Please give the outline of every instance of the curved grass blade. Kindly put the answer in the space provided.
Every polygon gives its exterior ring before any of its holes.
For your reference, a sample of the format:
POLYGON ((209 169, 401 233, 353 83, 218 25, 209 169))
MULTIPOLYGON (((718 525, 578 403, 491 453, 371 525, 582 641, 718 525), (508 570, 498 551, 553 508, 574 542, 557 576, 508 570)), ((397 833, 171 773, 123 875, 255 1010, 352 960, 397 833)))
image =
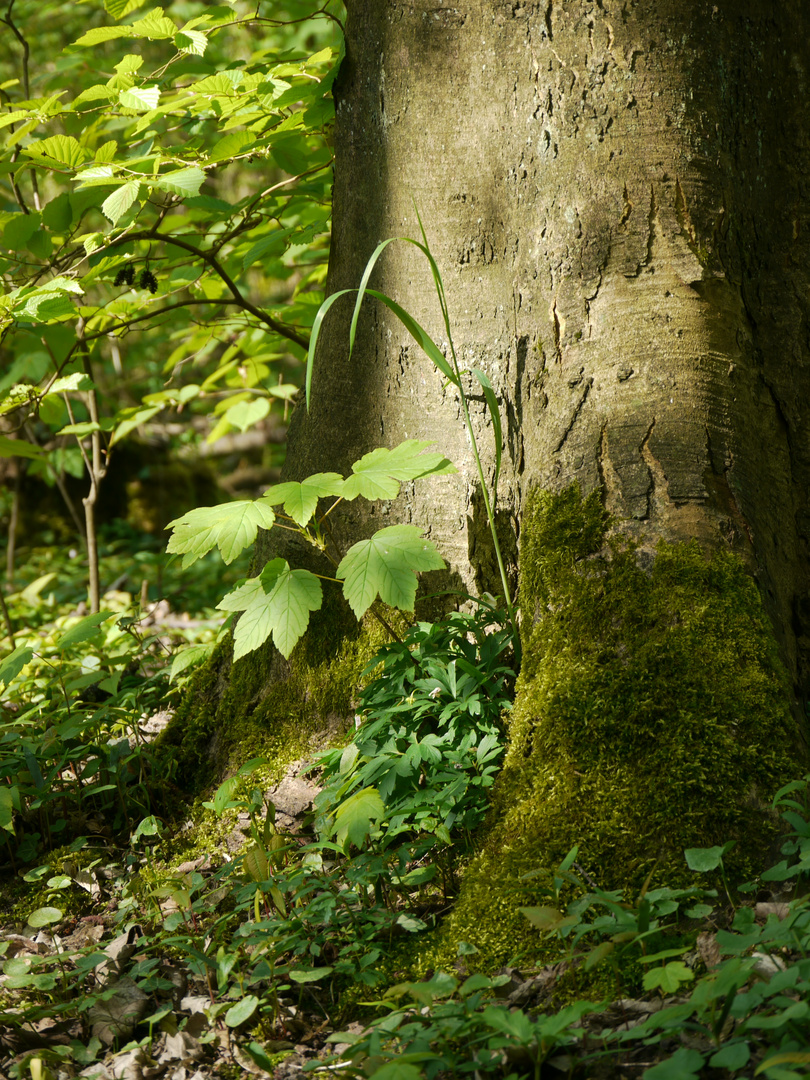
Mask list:
POLYGON ((414 318, 387 295, 376 290, 366 289, 367 293, 384 303, 400 320, 414 339, 444 376, 455 385, 459 386, 459 380, 452 368, 434 341, 414 318))
POLYGON ((484 372, 477 368, 472 368, 471 372, 477 380, 483 391, 488 408, 492 419, 494 432, 496 457, 495 474, 493 482, 493 503, 497 502, 497 489, 501 465, 502 445, 502 429, 499 408, 491 382, 484 372))
POLYGON ((313 362, 317 342, 324 317, 336 300, 342 296, 356 290, 347 289, 336 292, 325 299, 319 308, 314 320, 311 334, 306 363, 305 388, 305 397, 307 410, 309 411, 313 362))

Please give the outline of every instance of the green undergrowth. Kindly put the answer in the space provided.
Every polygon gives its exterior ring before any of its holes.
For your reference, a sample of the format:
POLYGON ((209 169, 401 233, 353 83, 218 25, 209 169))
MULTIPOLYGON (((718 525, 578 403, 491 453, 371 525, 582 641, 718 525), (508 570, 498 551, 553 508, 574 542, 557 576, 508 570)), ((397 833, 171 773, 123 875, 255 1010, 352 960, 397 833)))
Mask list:
POLYGON ((446 947, 463 938, 493 958, 507 958, 522 927, 519 906, 534 901, 536 881, 527 874, 556 864, 576 843, 582 868, 600 888, 639 887, 651 872, 653 883, 676 885, 684 878, 683 849, 740 841, 729 858, 730 871, 741 879, 752 875, 774 850, 778 824, 767 806, 771 793, 792 777, 803 757, 789 707, 790 694, 773 635, 755 585, 737 556, 719 551, 708 558, 697 544, 659 544, 654 559, 645 561, 635 545, 608 535, 609 522, 596 492, 584 500, 575 486, 558 495, 537 491, 530 500, 523 519, 521 562, 523 664, 509 727, 509 748, 495 790, 487 834, 448 925, 446 947))
MULTIPOLYGON (((338 597, 327 596, 322 610, 314 614, 309 632, 287 661, 269 649, 257 651, 231 664, 231 640, 225 637, 208 661, 193 675, 169 727, 160 740, 158 751, 176 764, 177 775, 184 777, 186 794, 200 794, 252 758, 264 757, 271 767, 265 779, 276 782, 289 764, 311 752, 318 739, 342 740, 351 716, 363 669, 388 635, 372 616, 358 624, 338 597)), ((387 613, 402 630, 405 619, 400 613, 387 613)))

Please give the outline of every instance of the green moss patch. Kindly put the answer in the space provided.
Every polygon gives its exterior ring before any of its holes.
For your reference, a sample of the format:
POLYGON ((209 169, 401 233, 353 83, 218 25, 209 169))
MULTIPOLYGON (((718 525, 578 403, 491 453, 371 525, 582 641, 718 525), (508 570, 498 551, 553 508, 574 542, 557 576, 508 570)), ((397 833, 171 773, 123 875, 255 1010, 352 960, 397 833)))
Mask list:
POLYGON ((535 492, 524 515, 521 560, 524 664, 510 721, 510 742, 482 849, 469 871, 449 927, 451 939, 471 941, 490 956, 507 956, 530 932, 517 907, 539 900, 521 875, 557 865, 574 844, 580 845, 579 862, 601 888, 638 887, 652 868, 654 885, 694 881, 683 859, 683 849, 738 841, 726 864, 732 881, 745 879, 766 863, 776 832, 776 818, 766 809, 775 791, 803 767, 801 741, 791 716, 789 686, 756 585, 738 558, 724 551, 708 555, 696 544, 659 544, 654 559, 608 534, 609 522, 596 493, 583 500, 575 487, 556 495, 535 492))
POLYGON ((174 760, 175 775, 187 795, 196 795, 233 772, 251 758, 266 757, 272 763, 268 783, 279 780, 288 764, 309 752, 314 737, 324 730, 339 737, 351 713, 363 670, 388 634, 370 617, 360 627, 341 600, 333 599, 314 615, 309 631, 294 651, 288 663, 269 648, 261 649, 232 664, 230 642, 224 643, 188 685, 180 708, 162 738, 162 747, 174 760))

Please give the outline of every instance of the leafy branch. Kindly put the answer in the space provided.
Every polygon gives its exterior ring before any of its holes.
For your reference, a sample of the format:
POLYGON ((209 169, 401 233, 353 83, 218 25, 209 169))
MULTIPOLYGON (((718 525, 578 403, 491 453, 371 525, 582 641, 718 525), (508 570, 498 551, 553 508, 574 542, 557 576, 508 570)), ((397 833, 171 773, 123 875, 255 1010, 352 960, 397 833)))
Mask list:
MULTIPOLYGON (((414 526, 400 525, 379 529, 371 538, 355 543, 338 561, 327 552, 326 519, 336 501, 319 517, 317 511, 322 498, 351 501, 359 497, 371 500, 396 498, 402 481, 455 472, 455 467, 439 453, 424 453, 430 442, 410 439, 391 450, 376 449, 355 462, 348 478, 336 473, 318 473, 303 480, 274 485, 259 500, 234 502, 215 507, 198 508, 169 523, 172 534, 167 551, 182 555, 184 569, 216 547, 226 564, 254 542, 260 528, 291 528, 336 565, 334 578, 304 569, 291 569, 285 559, 275 558, 260 573, 225 596, 218 606, 222 610, 242 613, 234 629, 234 661, 255 650, 271 637, 283 656, 288 657, 308 626, 311 612, 321 608, 323 581, 341 583, 344 596, 359 620, 379 598, 386 605, 408 611, 414 610, 418 572, 443 569, 445 565, 434 545, 414 526)), ((371 611, 385 625, 384 615, 371 611)))

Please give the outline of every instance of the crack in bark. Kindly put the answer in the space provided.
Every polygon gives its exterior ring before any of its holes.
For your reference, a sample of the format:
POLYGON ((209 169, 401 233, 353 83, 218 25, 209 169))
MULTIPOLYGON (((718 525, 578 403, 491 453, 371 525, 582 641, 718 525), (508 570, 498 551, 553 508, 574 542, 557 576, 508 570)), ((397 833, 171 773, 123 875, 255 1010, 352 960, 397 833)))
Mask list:
POLYGON ((561 346, 562 330, 561 321, 557 311, 556 297, 553 302, 551 314, 552 314, 555 353, 557 362, 562 363, 562 351, 561 346))
POLYGON ((649 441, 657 419, 653 417, 649 427, 639 446, 639 453, 648 469, 649 481, 645 496, 647 505, 647 509, 641 520, 651 520, 654 501, 658 492, 659 485, 663 488, 665 498, 670 501, 666 490, 667 484, 665 474, 649 448, 649 441))
POLYGON ((574 426, 577 420, 583 406, 587 398, 591 387, 593 383, 593 379, 591 376, 586 382, 566 428, 553 452, 558 453, 561 449, 574 426))

